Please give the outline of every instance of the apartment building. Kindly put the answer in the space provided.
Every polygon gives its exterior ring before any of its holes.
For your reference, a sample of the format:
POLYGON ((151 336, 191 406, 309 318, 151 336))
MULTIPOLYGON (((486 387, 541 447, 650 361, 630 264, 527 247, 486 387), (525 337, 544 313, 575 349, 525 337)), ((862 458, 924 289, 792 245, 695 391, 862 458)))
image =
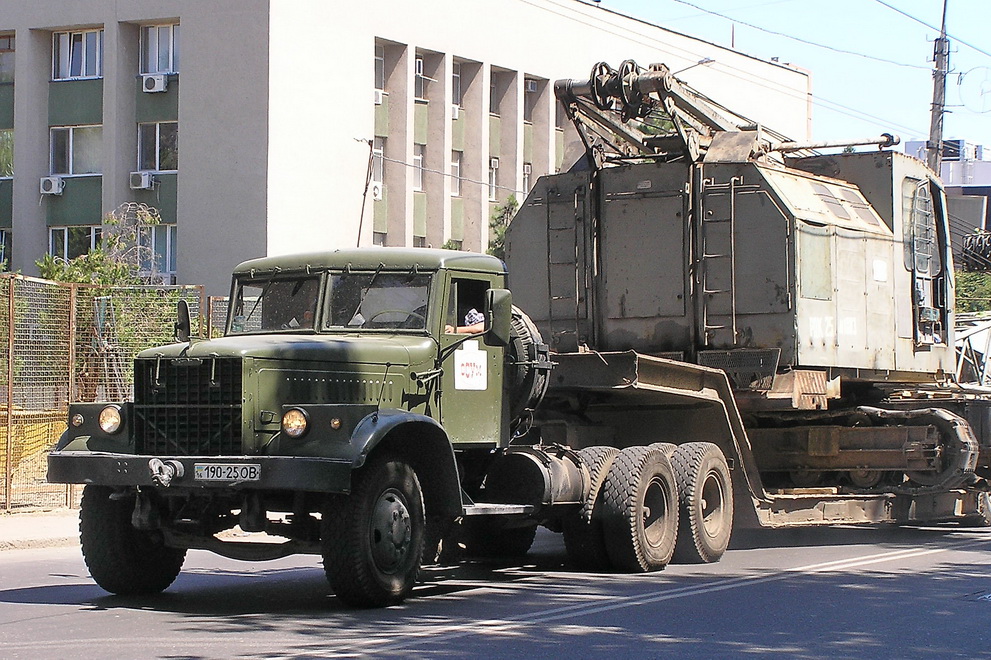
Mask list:
POLYGON ((0 0, 0 248, 11 268, 34 274, 34 262, 46 253, 69 259, 98 244, 103 216, 128 200, 157 207, 163 222, 143 237, 155 256, 155 270, 171 281, 206 284, 210 294, 225 294, 231 266, 248 257, 359 245, 448 246, 485 250, 492 209, 513 195, 521 200, 538 176, 569 167, 579 151, 552 93, 556 78, 585 78, 596 61, 664 62, 699 90, 748 117, 800 140, 811 136, 810 75, 801 69, 759 59, 606 10, 581 0, 439 0, 415 4, 393 0, 345 5, 317 0, 46 0, 0 0))

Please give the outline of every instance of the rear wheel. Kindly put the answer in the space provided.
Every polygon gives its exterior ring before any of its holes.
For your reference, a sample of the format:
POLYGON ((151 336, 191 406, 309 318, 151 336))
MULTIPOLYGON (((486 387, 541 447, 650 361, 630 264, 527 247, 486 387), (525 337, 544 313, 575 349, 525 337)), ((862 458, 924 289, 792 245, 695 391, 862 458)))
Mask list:
POLYGON ((135 503, 134 495, 112 500, 113 488, 87 484, 82 495, 80 514, 80 535, 83 557, 91 575, 98 585, 109 592, 121 595, 149 594, 163 591, 175 580, 180 571, 186 554, 185 550, 166 547, 160 532, 139 530, 132 525, 131 518, 135 503))
POLYGON ((563 535, 568 557, 576 567, 583 570, 598 571, 607 570, 611 567, 604 539, 601 520, 602 500, 601 489, 608 471, 619 452, 617 448, 606 446, 595 446, 582 449, 578 453, 590 472, 590 488, 582 508, 576 513, 565 518, 563 522, 563 535))
POLYGON ((638 446, 622 450, 608 471, 603 488, 603 527, 606 549, 612 565, 618 569, 635 572, 659 570, 668 564, 673 554, 678 531, 678 494, 676 480, 669 460, 659 448, 638 446))
POLYGON ((733 521, 733 495, 728 466, 722 451, 715 444, 703 442, 692 442, 679 446, 672 456, 672 463, 678 483, 679 499, 679 531, 674 557, 675 561, 683 563, 711 563, 719 560, 729 545, 733 521))
POLYGON ((356 607, 381 607, 400 603, 410 594, 417 578, 425 545, 425 528, 424 507, 419 481, 413 469, 401 459, 378 455, 354 475, 351 496, 329 496, 322 521, 321 538, 325 573, 336 595, 348 605, 356 607))

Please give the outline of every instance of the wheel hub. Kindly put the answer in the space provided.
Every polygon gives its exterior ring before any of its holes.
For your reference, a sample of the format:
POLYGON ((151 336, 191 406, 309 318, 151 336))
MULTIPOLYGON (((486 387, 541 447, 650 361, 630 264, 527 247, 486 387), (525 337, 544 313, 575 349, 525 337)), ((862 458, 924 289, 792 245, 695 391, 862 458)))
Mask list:
POLYGON ((721 534, 724 525, 729 523, 725 520, 724 509, 724 496, 720 481, 714 473, 707 474, 703 483, 700 501, 702 525, 703 530, 709 537, 714 538, 721 534))
POLYGON ((379 569, 386 573, 394 572, 403 562, 409 552, 412 534, 412 529, 409 512, 402 494, 393 488, 382 493, 375 505, 372 516, 370 534, 372 557, 379 569))

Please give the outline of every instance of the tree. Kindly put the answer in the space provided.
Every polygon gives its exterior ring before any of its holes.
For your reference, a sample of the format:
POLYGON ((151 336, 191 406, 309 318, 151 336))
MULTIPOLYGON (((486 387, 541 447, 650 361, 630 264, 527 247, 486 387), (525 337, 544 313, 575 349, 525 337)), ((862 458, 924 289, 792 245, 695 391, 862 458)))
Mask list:
POLYGON ((958 271, 955 273, 956 279, 956 312, 968 312, 991 311, 991 273, 958 271))
POLYGON ((161 222, 159 212, 152 207, 134 202, 126 202, 104 218, 100 244, 89 252, 67 261, 60 257, 48 255, 36 262, 42 277, 55 281, 97 284, 103 286, 122 286, 142 284, 153 278, 157 270, 149 239, 152 228, 161 222))
POLYGON ((503 205, 496 206, 491 215, 489 224, 490 230, 490 238, 487 253, 500 259, 505 259, 505 234, 509 224, 518 209, 519 205, 516 199, 515 195, 510 195, 503 205))

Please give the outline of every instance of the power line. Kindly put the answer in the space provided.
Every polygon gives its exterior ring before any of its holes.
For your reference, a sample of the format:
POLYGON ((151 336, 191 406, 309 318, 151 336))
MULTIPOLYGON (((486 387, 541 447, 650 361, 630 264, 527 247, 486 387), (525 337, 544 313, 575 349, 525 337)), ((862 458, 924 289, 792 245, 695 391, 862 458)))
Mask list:
MULTIPOLYGON (((812 95, 804 93, 761 75, 719 60, 717 64, 722 74, 750 84, 760 86, 794 99, 806 100, 811 96, 813 104, 831 112, 875 124, 882 127, 904 129, 912 133, 921 134, 926 132, 917 128, 901 125, 896 122, 858 110, 819 95, 812 95)), ((642 33, 635 33, 640 39, 632 38, 629 31, 609 30, 602 22, 581 20, 571 9, 566 9, 554 0, 548 0, 549 4, 555 5, 560 11, 554 11, 542 3, 537 3, 532 0, 518 0, 522 3, 566 19, 659 51, 663 53, 694 61, 712 54, 687 49, 642 33)), ((600 10, 640 23, 654 29, 669 31, 680 36, 698 41, 704 41, 697 38, 664 28, 652 23, 605 8, 600 10)), ((751 57, 742 52, 732 51, 742 57, 751 57)), ((722 50, 726 48, 710 44, 722 50)))
POLYGON ((893 65, 909 68, 928 70, 929 67, 904 63, 849 50, 842 49, 793 36, 786 33, 772 30, 709 10, 686 0, 673 0, 673 1, 693 8, 711 15, 715 16, 767 33, 793 40, 804 44, 826 49, 834 52, 851 55, 893 65))
POLYGON ((474 180, 464 176, 456 175, 444 171, 416 165, 402 160, 381 156, 382 161, 398 164, 411 169, 417 169, 423 172, 428 172, 441 175, 453 179, 457 179, 462 182, 473 183, 488 188, 493 188, 501 190, 508 191, 513 194, 521 194, 526 195, 528 192, 505 186, 497 185, 492 185, 488 182, 474 180))
MULTIPOLYGON (((935 31, 939 32, 940 28, 933 26, 926 22, 882 0, 874 0, 879 4, 893 11, 918 23, 935 31)), ((991 53, 948 33, 945 35, 955 42, 967 46, 991 58, 991 53)))

